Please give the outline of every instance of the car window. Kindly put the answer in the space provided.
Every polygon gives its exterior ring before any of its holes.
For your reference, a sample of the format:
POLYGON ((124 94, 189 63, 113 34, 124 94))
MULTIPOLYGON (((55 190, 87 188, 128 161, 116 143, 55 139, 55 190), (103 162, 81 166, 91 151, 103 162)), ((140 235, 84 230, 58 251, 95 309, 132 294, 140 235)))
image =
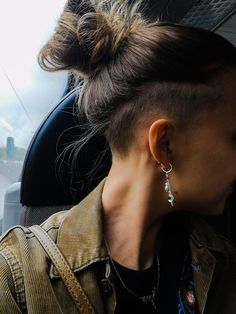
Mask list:
POLYGON ((217 33, 218 33, 229 40, 236 46, 236 14, 234 14, 222 25, 217 29, 217 33))
POLYGON ((0 36, 1 40, 0 59, 0 220, 3 212, 4 196, 6 189, 14 182, 18 182, 27 148, 32 137, 37 128, 48 112, 58 101, 61 97, 65 89, 67 81, 67 72, 51 73, 47 73, 41 70, 37 64, 37 55, 40 48, 51 34, 54 28, 58 15, 65 3, 65 0, 43 0, 39 1, 26 0, 22 1, 14 1, 14 6, 12 1, 6 1, 1 4, 0 19, 0 36))

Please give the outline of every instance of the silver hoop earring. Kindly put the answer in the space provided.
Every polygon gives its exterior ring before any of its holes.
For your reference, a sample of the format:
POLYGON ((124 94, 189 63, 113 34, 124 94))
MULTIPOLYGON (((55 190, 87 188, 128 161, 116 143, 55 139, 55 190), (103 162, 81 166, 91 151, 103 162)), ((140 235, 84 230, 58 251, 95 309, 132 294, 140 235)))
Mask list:
POLYGON ((162 170, 165 174, 166 175, 165 190, 168 195, 168 201, 171 205, 172 207, 174 206, 173 201, 174 203, 174 197, 171 191, 169 177, 169 175, 172 170, 173 169, 171 164, 169 162, 170 168, 169 170, 165 170, 163 164, 161 167, 162 170))

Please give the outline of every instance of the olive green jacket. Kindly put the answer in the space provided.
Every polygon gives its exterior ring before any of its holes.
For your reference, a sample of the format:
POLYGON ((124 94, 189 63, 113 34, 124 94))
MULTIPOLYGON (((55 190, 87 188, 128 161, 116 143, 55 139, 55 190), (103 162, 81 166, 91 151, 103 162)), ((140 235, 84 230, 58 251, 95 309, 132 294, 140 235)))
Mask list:
MULTIPOLYGON (((33 234, 28 229, 21 226, 17 226, 6 233, 1 237, 0 252, 0 312, 5 314, 26 313, 34 314, 43 313, 71 313, 78 313, 74 304, 54 266, 33 234)), ((109 257, 103 240, 102 227, 101 203, 102 183, 95 190, 78 205, 67 211, 57 213, 50 217, 42 226, 55 241, 82 285, 96 313, 114 313, 116 304, 116 297, 111 274, 108 282, 100 279, 105 277, 106 261, 109 257)), ((208 225, 200 218, 191 216, 189 238, 191 250, 197 301, 200 313, 213 314, 236 314, 236 252, 230 243, 216 235, 208 225)))

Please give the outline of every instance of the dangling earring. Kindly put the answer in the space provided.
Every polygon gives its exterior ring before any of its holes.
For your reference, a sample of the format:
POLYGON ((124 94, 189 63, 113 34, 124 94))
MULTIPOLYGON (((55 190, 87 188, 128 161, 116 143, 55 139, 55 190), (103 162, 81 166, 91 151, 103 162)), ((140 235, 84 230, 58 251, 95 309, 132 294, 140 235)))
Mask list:
POLYGON ((172 166, 169 162, 170 168, 169 170, 165 170, 163 164, 161 167, 162 170, 165 174, 166 175, 165 190, 168 195, 168 201, 171 205, 173 208, 174 197, 171 191, 169 178, 169 174, 172 170, 172 166))

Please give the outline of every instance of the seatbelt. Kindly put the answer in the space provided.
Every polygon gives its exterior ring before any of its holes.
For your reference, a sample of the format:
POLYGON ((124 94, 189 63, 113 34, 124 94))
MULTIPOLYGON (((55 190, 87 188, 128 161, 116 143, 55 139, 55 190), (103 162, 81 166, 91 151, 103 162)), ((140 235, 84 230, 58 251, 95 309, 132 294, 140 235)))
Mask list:
POLYGON ((68 263, 62 254, 58 247, 53 240, 43 228, 38 225, 33 226, 29 227, 30 231, 34 234, 49 257, 51 258, 52 262, 56 268, 61 277, 65 284, 78 309, 80 314, 94 314, 95 312, 83 290, 79 282, 70 267, 68 263))

